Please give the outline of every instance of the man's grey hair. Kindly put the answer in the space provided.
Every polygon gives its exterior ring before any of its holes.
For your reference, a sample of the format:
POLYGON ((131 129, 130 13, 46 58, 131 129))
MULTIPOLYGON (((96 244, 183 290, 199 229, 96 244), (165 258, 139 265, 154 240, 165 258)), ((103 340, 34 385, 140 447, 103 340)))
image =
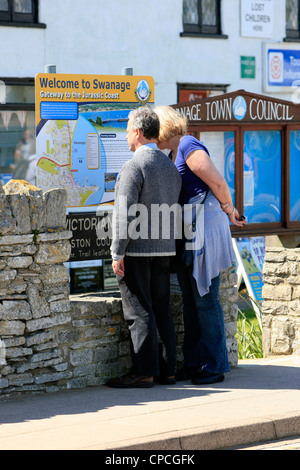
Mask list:
POLYGON ((139 129, 142 131, 143 135, 146 139, 157 139, 159 135, 160 124, 159 123, 159 119, 156 113, 151 108, 147 107, 140 107, 130 112, 128 117, 130 122, 132 129, 139 129))

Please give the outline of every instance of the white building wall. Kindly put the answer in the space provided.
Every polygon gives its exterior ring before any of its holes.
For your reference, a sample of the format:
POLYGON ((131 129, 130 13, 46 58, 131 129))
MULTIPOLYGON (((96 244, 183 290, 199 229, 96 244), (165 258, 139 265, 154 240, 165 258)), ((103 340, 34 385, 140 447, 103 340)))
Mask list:
MULTIPOLYGON (((123 67, 133 67, 134 75, 152 75, 156 82, 155 97, 156 104, 172 104, 177 102, 177 83, 227 85, 227 91, 242 89, 257 93, 262 93, 264 63, 263 42, 282 42, 285 36, 285 0, 274 0, 274 20, 273 37, 269 40, 241 37, 240 0, 222 0, 222 32, 228 39, 192 37, 179 37, 182 30, 182 0, 87 0, 40 0, 39 21, 46 24, 46 29, 19 27, 0 27, 0 77, 33 77, 39 72, 43 72, 45 64, 56 64, 58 73, 67 73, 120 75, 123 67), (240 59, 241 55, 256 57, 256 79, 240 79, 240 59)), ((274 96, 290 99, 289 95, 275 93, 274 96)))

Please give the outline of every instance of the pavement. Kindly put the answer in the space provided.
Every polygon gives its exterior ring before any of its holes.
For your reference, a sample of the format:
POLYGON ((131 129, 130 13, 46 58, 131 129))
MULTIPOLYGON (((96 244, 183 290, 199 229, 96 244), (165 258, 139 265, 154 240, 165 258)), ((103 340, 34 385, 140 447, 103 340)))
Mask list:
POLYGON ((268 441, 277 441, 300 435, 300 355, 275 358, 239 361, 238 366, 228 373, 224 382, 212 385, 195 386, 188 381, 177 383, 171 386, 157 385, 149 389, 113 389, 103 386, 79 390, 74 390, 0 401, 0 450, 125 450, 176 451, 232 449, 237 451, 241 446, 258 444, 268 441))

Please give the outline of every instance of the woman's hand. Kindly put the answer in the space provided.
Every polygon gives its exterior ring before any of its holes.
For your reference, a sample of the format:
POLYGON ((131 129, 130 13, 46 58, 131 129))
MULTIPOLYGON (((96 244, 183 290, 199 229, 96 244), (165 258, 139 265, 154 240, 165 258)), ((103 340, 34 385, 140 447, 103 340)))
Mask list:
POLYGON ((244 216, 240 216, 238 211, 235 207, 232 214, 228 214, 228 216, 231 222, 235 225, 241 227, 247 223, 247 221, 245 217, 244 216))

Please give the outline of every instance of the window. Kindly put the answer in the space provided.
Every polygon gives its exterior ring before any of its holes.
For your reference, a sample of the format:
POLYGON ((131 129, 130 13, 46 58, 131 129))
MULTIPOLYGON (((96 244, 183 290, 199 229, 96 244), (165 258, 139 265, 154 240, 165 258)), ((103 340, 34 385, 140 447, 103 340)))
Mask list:
POLYGON ((244 214, 247 218, 248 223, 269 223, 282 221, 282 203, 281 192, 282 170, 282 134, 280 130, 250 130, 244 132, 243 153, 244 160, 243 181, 243 198, 244 214))
POLYGON ((34 24, 38 23, 38 0, 0 0, 0 23, 4 23, 27 24, 34 24))
POLYGON ((300 192, 299 183, 300 161, 299 157, 300 143, 300 130, 296 129, 290 131, 289 138, 290 164, 290 169, 289 173, 290 177, 289 186, 290 210, 290 221, 295 222, 300 222, 300 192))
POLYGON ((177 103, 180 103, 202 99, 208 97, 214 96, 225 93, 228 85, 198 84, 191 84, 186 83, 182 84, 177 84, 177 103))
POLYGON ((35 141, 34 79, 2 78, 0 81, 1 85, 0 106, 0 180, 4 186, 11 178, 18 179, 23 179, 35 185, 36 168, 35 141))
POLYGON ((183 0, 183 26, 184 32, 180 34, 183 36, 188 35, 221 35, 220 8, 220 0, 183 0))
POLYGON ((299 4, 299 0, 286 0, 286 34, 288 41, 289 39, 291 40, 300 39, 299 16, 300 11, 299 4))

